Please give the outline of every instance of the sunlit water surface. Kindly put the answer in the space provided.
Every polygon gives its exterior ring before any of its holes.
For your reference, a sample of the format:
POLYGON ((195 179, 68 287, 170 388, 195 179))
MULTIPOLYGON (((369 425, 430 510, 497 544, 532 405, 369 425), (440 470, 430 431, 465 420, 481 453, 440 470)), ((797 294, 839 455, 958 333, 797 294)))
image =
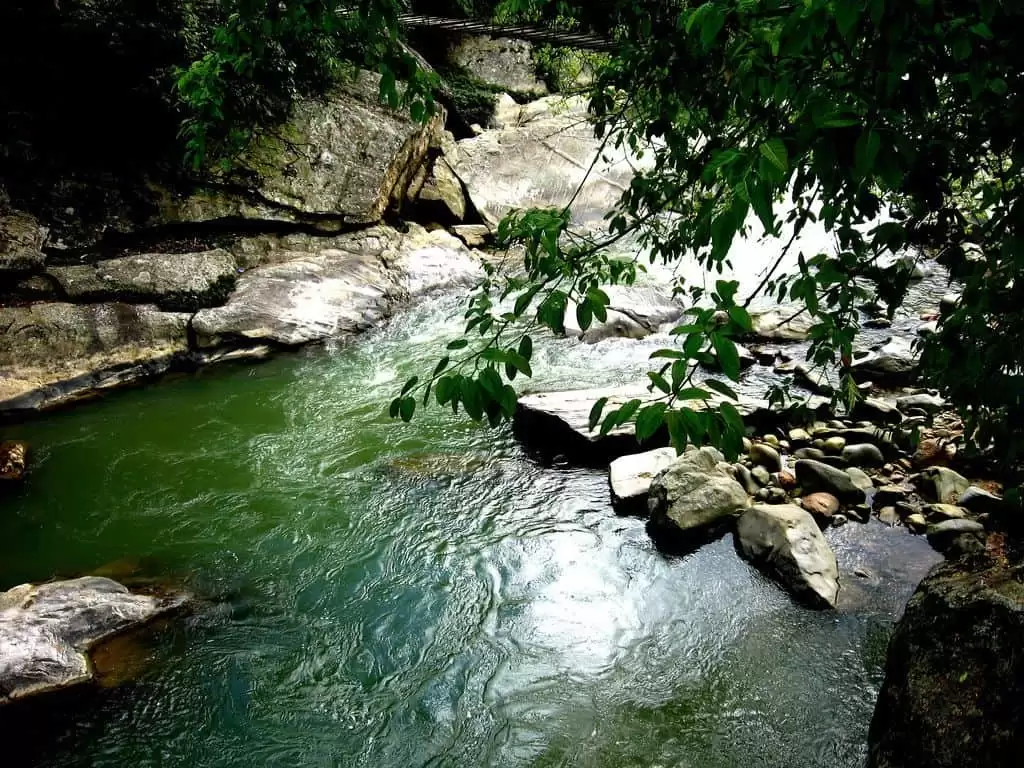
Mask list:
MULTIPOLYGON (((836 613, 805 610, 738 558, 728 537, 679 560, 653 548, 642 521, 614 516, 604 472, 538 467, 505 430, 489 431, 432 408, 407 425, 387 419, 386 406, 405 377, 426 371, 455 331, 456 297, 434 298, 346 347, 183 377, 7 430, 7 436, 28 438, 35 448, 34 470, 24 492, 0 502, 0 587, 107 567, 184 583, 207 601, 196 613, 160 628, 137 652, 147 657, 135 680, 17 722, 18 734, 7 734, 4 766, 240 766, 656 766, 805 768, 861 766, 888 633, 917 580, 935 559, 925 543, 899 530, 851 524, 829 533, 843 571, 844 605, 836 613)), ((592 347, 561 339, 538 349, 536 389, 633 381, 665 338, 636 342, 612 340, 592 347)), ((759 379, 744 386, 755 395, 764 385, 759 379)))

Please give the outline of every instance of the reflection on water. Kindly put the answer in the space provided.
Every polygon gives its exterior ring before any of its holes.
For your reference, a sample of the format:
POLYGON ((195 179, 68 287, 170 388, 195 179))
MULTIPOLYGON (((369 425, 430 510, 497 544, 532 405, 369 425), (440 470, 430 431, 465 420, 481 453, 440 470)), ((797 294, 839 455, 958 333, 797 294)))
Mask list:
MULTIPOLYGON (((45 737, 19 739, 26 752, 5 765, 88 766, 642 766, 860 766, 888 631, 915 582, 934 558, 923 541, 894 530, 850 525, 833 532, 846 583, 855 566, 868 569, 844 611, 817 613, 797 607, 777 588, 739 560, 728 537, 679 560, 655 551, 639 521, 613 515, 604 472, 547 470, 531 463, 505 430, 487 431, 433 409, 407 425, 390 421, 383 412, 399 381, 427 368, 454 331, 455 298, 431 301, 349 347, 180 379, 11 430, 36 446, 38 465, 28 485, 0 514, 0 586, 95 569, 112 562, 140 563, 144 574, 180 578, 211 600, 211 608, 161 630, 144 647, 150 664, 138 679, 33 717, 0 719, 0 730, 45 731, 45 737)), ((656 340, 596 344, 548 340, 539 349, 537 389, 631 381, 644 370, 656 340)))

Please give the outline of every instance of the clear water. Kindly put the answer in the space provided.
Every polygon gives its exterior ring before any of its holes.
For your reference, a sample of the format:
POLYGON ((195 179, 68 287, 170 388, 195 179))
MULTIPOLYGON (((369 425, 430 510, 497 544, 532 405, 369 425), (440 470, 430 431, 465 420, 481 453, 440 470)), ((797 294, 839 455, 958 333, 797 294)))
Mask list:
MULTIPOLYGON (((830 531, 843 571, 844 605, 834 613, 796 607, 783 592, 739 560, 728 537, 681 559, 665 557, 652 546, 641 521, 613 515, 604 472, 542 468, 532 463, 507 430, 487 431, 433 408, 408 425, 389 421, 385 407, 404 377, 427 369, 454 330, 452 298, 432 300, 399 316, 390 326, 342 348, 174 379, 6 430, 3 436, 29 439, 35 449, 34 472, 22 492, 0 501, 0 586, 92 571, 114 561, 137 563, 142 576, 183 582, 207 601, 194 615, 171 622, 134 650, 146 657, 135 680, 18 719, 0 711, 5 766, 288 766, 655 766, 808 768, 861 766, 888 633, 911 590, 935 557, 922 540, 874 523, 830 531)), ((610 341, 591 347, 562 339, 540 348, 536 389, 631 381, 645 369, 647 354, 661 342, 610 341)))

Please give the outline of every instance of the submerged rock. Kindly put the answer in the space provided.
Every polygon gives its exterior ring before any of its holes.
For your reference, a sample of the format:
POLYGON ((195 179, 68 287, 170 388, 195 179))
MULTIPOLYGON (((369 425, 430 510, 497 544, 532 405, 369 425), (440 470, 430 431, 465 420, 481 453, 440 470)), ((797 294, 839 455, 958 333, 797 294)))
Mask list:
POLYGON ((646 452, 621 457, 610 463, 609 474, 613 505, 620 514, 646 514, 649 489, 654 478, 664 469, 672 464, 678 458, 674 448, 661 448, 646 452))
POLYGON ((650 486, 648 505, 652 532, 657 538, 686 545, 700 541, 702 537, 712 536, 722 531, 722 524, 749 505, 749 498, 744 488, 722 467, 723 457, 716 449, 706 447, 686 451, 656 476, 650 486))
POLYGON ((737 524, 737 544, 744 557, 773 576, 799 599, 814 607, 835 607, 839 589, 837 562, 835 556, 811 515, 805 510, 793 505, 753 506, 743 512, 737 524))
POLYGON ((121 632, 140 626, 167 612, 181 607, 188 598, 184 595, 163 598, 134 594, 118 583, 102 577, 84 577, 79 579, 36 585, 21 585, 0 594, 0 703, 60 689, 93 679, 87 653, 98 643, 121 632))
POLYGON ((924 579, 909 602, 890 642, 884 681, 869 730, 869 768, 1019 768, 1024 749, 1024 656, 1019 649, 1024 632, 1024 577, 1021 567, 992 562, 969 568, 962 563, 941 563, 924 579))

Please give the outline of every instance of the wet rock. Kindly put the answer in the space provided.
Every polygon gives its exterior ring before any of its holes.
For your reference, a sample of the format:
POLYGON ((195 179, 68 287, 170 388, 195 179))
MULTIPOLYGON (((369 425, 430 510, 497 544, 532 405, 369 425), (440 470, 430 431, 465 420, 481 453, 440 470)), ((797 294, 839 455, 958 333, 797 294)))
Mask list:
POLYGON ((1024 658, 1020 651, 1020 640, 1024 635, 1024 586, 1019 567, 996 563, 966 566, 962 563, 942 563, 925 578, 909 602, 890 642, 885 678, 869 731, 869 768, 1018 768, 1024 749, 1024 658))
POLYGON ((814 607, 834 607, 839 590, 837 562, 833 553, 814 520, 808 512, 794 505, 752 506, 742 514, 737 524, 737 544, 744 557, 773 576, 798 598, 814 607))
POLYGON ((762 439, 764 443, 774 448, 778 448, 780 442, 777 436, 768 432, 767 434, 763 435, 762 439))
POLYGON ((782 468, 782 461, 777 449, 770 445, 763 443, 755 443, 751 448, 749 452, 749 456, 752 462, 766 468, 771 472, 779 472, 782 468))
POLYGON ((839 500, 831 494, 824 492, 819 492, 805 495, 799 504, 821 523, 827 523, 828 519, 838 512, 840 508, 839 500))
POLYGON ((857 401, 853 409, 852 414, 855 418, 867 420, 873 424, 878 423, 896 424, 901 422, 903 417, 898 408, 891 402, 875 397, 866 397, 857 401))
POLYGON ((801 341, 807 339, 813 320, 805 313, 800 315, 796 308, 781 307, 763 311, 756 311, 750 312, 752 323, 752 335, 761 339, 770 339, 790 341, 801 341))
POLYGON ((789 431, 788 436, 791 443, 795 446, 802 446, 811 442, 811 436, 807 431, 801 428, 794 428, 789 431))
POLYGON ((826 396, 830 396, 835 393, 835 388, 829 379, 828 373, 819 368, 814 368, 804 363, 796 364, 794 371, 795 379, 804 387, 817 394, 826 396))
POLYGON ((876 352, 854 363, 850 370, 857 380, 869 379, 890 384, 902 384, 911 381, 917 370, 918 356, 910 341, 901 337, 895 337, 876 352))
POLYGON ((894 506, 898 503, 903 501, 912 493, 912 489, 901 485, 891 484, 879 487, 875 492, 873 502, 875 509, 886 506, 894 506))
POLYGON ((1003 499, 977 486, 972 485, 961 493, 958 500, 959 505, 975 515, 986 514, 998 514, 1004 508, 1003 499))
POLYGON ((787 470, 783 470, 777 474, 777 483, 782 489, 791 490, 797 487, 797 481, 795 475, 787 470))
POLYGON ((467 206, 461 183, 446 160, 442 157, 436 160, 416 198, 425 214, 442 223, 453 221, 458 223, 466 218, 467 206))
POLYGON ((79 579, 36 585, 22 585, 0 594, 0 703, 60 689, 93 679, 87 654, 96 644, 116 634, 141 625, 184 604, 188 596, 180 595, 164 598, 132 594, 122 585, 102 577, 84 577, 79 579))
POLYGON ((938 331, 938 322, 934 320, 920 324, 915 331, 920 336, 926 338, 930 336, 934 336, 938 331))
POLYGON ((925 506, 923 511, 926 518, 933 522, 940 522, 944 520, 961 519, 965 519, 967 516, 966 510, 961 507, 949 504, 938 503, 934 503, 925 506))
POLYGON ((494 226, 512 209, 564 207, 579 187, 572 209, 574 226, 586 228, 602 227, 604 214, 612 208, 629 185, 634 174, 633 166, 625 156, 605 151, 610 161, 599 160, 591 173, 591 166, 601 147, 587 118, 587 101, 581 98, 569 99, 550 97, 531 105, 536 111, 524 124, 513 129, 489 131, 477 137, 459 142, 457 158, 446 158, 464 185, 474 206, 486 223, 494 226))
POLYGON ((646 514, 648 495, 651 483, 656 475, 675 461, 677 456, 674 448, 662 448, 638 454, 629 455, 618 458, 610 464, 609 474, 613 505, 620 514, 646 514))
POLYGON ((763 466, 757 465, 751 471, 751 475, 756 482, 761 486, 768 486, 771 482, 771 476, 768 470, 763 466))
POLYGON ((717 533, 734 515, 748 506, 749 500, 745 489, 717 465, 724 459, 715 449, 705 447, 685 453, 655 477, 650 487, 648 504, 651 517, 651 527, 660 539, 680 539, 689 542, 717 533))
POLYGON ((928 413, 936 413, 945 407, 946 403, 944 399, 936 395, 932 395, 927 393, 918 393, 897 398, 896 402, 897 406, 900 410, 906 411, 910 409, 920 409, 928 413))
POLYGON ((793 455, 798 459, 821 460, 826 457, 824 451, 813 447, 804 447, 796 450, 793 455))
POLYGON ((669 294, 654 288, 633 286, 607 286, 602 289, 610 299, 605 322, 595 319, 585 332, 579 328, 576 316, 577 306, 571 301, 567 307, 564 318, 566 335, 580 337, 585 343, 595 343, 608 338, 619 337, 641 339, 657 332, 662 325, 676 321, 683 315, 684 306, 669 294))
MULTIPOLYGON (((460 240, 442 229, 429 231, 418 225, 412 224, 398 242, 396 251, 386 250, 381 253, 390 269, 390 277, 397 277, 403 289, 391 298, 397 299, 407 293, 410 298, 422 297, 428 294, 457 287, 472 288, 485 274, 479 254, 466 249, 460 240)), ((370 243, 369 247, 372 254, 377 243, 370 243)), ((361 247, 357 240, 356 248, 361 247)))
POLYGON ((926 532, 929 543, 937 550, 946 553, 954 547, 961 536, 976 537, 981 538, 984 534, 984 527, 980 522, 964 519, 950 519, 929 525, 926 532))
POLYGON ((871 478, 863 471, 856 467, 850 467, 845 470, 846 473, 857 487, 864 491, 869 491, 873 489, 875 484, 871 478))
POLYGON ((948 293, 941 296, 939 306, 941 315, 946 315, 952 313, 956 308, 960 300, 960 294, 956 293, 948 293))
POLYGON ((481 248, 485 247, 491 243, 493 239, 493 232, 487 225, 477 224, 464 224, 451 227, 453 233, 469 248, 481 248))
POLYGON ((733 467, 733 474, 736 480, 741 484, 748 494, 753 495, 757 494, 760 489, 751 472, 747 467, 741 464, 735 464, 733 467))
POLYGON ((462 38, 448 53, 452 63, 465 70, 482 82, 500 89, 525 96, 536 97, 547 95, 548 90, 544 82, 537 78, 533 57, 533 46, 527 41, 505 38, 493 38, 485 36, 470 35, 462 38))
POLYGON ((842 449, 842 455, 851 465, 865 467, 877 467, 882 466, 885 462, 884 455, 878 447, 869 443, 864 444, 848 445, 842 449))
POLYGON ((919 474, 918 485, 919 490, 925 498, 942 503, 957 503, 961 494, 965 492, 970 486, 970 482, 955 471, 945 467, 928 467, 919 474))
POLYGON ((830 522, 832 526, 836 528, 841 527, 848 523, 849 519, 847 516, 841 513, 837 513, 831 517, 830 522))
POLYGON ((864 500, 864 491, 857 487, 849 476, 842 470, 818 461, 802 459, 796 462, 795 469, 798 482, 806 492, 824 491, 834 495, 845 503, 858 503, 864 500))
POLYGON ((828 454, 841 454, 846 446, 846 441, 844 437, 840 436, 832 436, 823 441, 822 449, 828 454))
POLYGON ((916 534, 924 533, 928 525, 927 521, 923 515, 919 513, 915 513, 907 516, 904 518, 904 522, 907 528, 916 534))
POLYGON ((896 526, 899 522, 900 518, 895 507, 891 506, 885 506, 878 509, 877 517, 883 523, 892 527, 896 526))
POLYGON ((772 487, 767 489, 768 492, 766 501, 770 504, 782 504, 787 503, 788 499, 786 492, 782 488, 772 487))
POLYGON ((866 329, 889 329, 892 325, 892 321, 887 318, 872 318, 862 322, 862 327, 866 329))
POLYGON ((76 302, 124 301, 134 303, 152 303, 167 311, 194 311, 202 307, 214 306, 224 303, 234 286, 238 268, 231 253, 221 249, 192 253, 164 253, 146 254, 106 260, 88 265, 51 268, 48 272, 69 299, 76 302))
POLYGON ((28 444, 22 441, 5 441, 0 443, 0 484, 24 481, 27 463, 28 444))

